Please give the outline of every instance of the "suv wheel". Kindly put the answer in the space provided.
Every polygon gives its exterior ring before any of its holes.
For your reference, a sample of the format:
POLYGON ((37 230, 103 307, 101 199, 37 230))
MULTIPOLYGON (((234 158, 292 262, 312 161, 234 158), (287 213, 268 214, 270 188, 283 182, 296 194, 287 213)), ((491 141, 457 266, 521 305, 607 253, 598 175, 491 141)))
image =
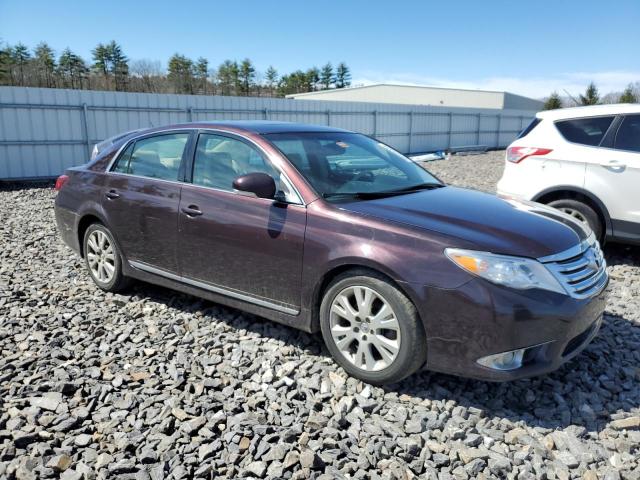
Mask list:
POLYGON ((121 290, 129 284, 129 279, 122 274, 122 259, 119 251, 111 233, 105 226, 96 223, 89 226, 86 231, 84 237, 84 252, 85 262, 91 277, 95 284, 103 290, 110 292, 116 292, 121 290))
POLYGON ((565 199, 553 201, 548 204, 548 205, 557 209, 588 225, 594 233, 599 242, 603 240, 603 226, 597 213, 588 205, 577 200, 565 199))
POLYGON ((423 328, 414 306, 408 298, 382 276, 366 271, 356 271, 342 274, 332 282, 326 291, 321 304, 320 313, 320 323, 324 341, 335 360, 351 375, 374 385, 380 385, 396 382, 415 372, 426 361, 426 341, 423 328))

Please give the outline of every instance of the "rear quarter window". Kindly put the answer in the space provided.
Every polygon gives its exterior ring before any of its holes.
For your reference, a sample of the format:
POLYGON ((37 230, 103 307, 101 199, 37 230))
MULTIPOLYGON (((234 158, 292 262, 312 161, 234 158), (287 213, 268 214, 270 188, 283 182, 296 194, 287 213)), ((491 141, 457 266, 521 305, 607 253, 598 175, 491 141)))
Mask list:
POLYGON ((604 137, 615 116, 607 116, 605 117, 597 117, 563 120, 555 122, 556 127, 561 134, 567 141, 590 146, 598 146, 604 137))
POLYGON ((542 120, 539 118, 534 118, 525 129, 521 131, 517 138, 518 139, 522 138, 528 135, 535 127, 539 125, 542 120))

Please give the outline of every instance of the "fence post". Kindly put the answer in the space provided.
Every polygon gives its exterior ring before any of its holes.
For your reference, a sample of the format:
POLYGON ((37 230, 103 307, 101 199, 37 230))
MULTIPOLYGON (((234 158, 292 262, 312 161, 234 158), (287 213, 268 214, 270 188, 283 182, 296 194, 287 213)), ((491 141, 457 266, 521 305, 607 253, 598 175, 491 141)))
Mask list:
POLYGON ((327 126, 330 126, 331 124, 331 112, 328 108, 325 113, 326 113, 327 126))
POLYGON ((378 114, 377 110, 375 110, 372 112, 373 116, 373 135, 371 135, 375 138, 377 138, 378 114))
POLYGON ((448 112, 448 149, 450 152, 452 145, 452 127, 453 123, 452 120, 453 114, 452 112, 448 112))
POLYGON ((83 136, 86 144, 87 152, 87 157, 90 158, 92 153, 92 149, 91 140, 89 136, 88 119, 88 108, 86 103, 82 103, 82 120, 83 136))
POLYGON ((263 118, 264 120, 268 120, 269 116, 269 113, 267 108, 264 108, 263 111, 263 118))
POLYGON ((479 113, 477 114, 478 120, 476 135, 476 145, 480 145, 480 140, 481 122, 481 114, 479 113))
POLYGON ((188 107, 186 110, 187 116, 187 120, 188 122, 192 122, 193 114, 193 109, 192 107, 188 107))
POLYGON ((497 114, 497 129, 496 144, 496 148, 500 148, 501 129, 502 121, 502 116, 501 114, 497 114))
POLYGON ((413 141, 412 143, 413 137, 413 131, 414 125, 413 127, 414 121, 414 113, 413 111, 409 111, 409 138, 408 153, 413 153, 413 147, 412 149, 413 141))

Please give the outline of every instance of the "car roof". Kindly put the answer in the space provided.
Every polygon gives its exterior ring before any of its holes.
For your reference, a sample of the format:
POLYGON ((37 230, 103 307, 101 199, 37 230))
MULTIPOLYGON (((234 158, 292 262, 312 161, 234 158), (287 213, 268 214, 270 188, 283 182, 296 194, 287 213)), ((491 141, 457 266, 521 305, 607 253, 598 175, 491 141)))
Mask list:
POLYGON ((327 126, 306 124, 293 122, 258 120, 240 120, 238 121, 201 121, 177 124, 154 128, 148 131, 159 131, 167 129, 184 128, 214 128, 239 130, 259 134, 283 133, 298 132, 332 132, 353 133, 346 130, 334 127, 327 126))
POLYGON ((598 105, 564 108, 539 112, 536 116, 542 119, 555 121, 556 120, 576 118, 601 116, 606 115, 631 114, 640 113, 640 104, 608 104, 604 105, 598 105))

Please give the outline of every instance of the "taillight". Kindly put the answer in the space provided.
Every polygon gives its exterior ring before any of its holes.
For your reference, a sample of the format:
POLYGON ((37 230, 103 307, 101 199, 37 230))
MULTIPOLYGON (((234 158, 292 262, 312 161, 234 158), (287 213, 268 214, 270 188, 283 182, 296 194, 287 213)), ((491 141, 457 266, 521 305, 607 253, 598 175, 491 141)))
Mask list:
POLYGON ((541 156, 550 153, 553 149, 530 147, 520 147, 516 146, 514 147, 508 147, 506 154, 506 159, 511 162, 518 163, 528 157, 533 156, 541 156))
POLYGON ((55 183, 55 190, 58 191, 64 186, 69 179, 70 178, 66 175, 62 175, 57 178, 57 179, 55 183))

